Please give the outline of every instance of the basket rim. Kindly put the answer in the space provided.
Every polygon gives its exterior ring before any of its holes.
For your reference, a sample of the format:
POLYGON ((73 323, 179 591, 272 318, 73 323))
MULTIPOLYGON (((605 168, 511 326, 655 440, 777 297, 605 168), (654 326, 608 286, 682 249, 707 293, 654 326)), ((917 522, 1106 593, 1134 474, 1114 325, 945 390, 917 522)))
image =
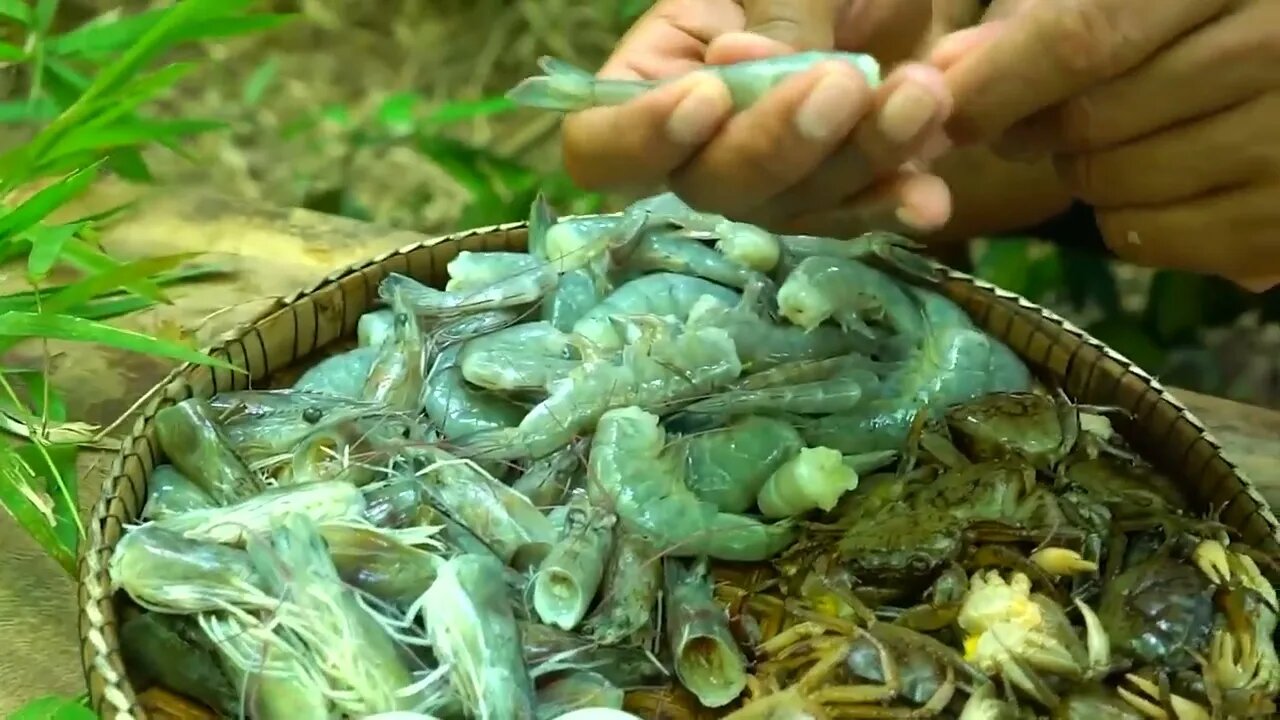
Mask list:
MULTIPOLYGON (((96 674, 104 680, 101 702, 110 706, 117 717, 135 719, 145 717, 123 688, 130 686, 128 678, 115 671, 109 660, 121 651, 102 632, 106 622, 98 606, 114 594, 105 571, 115 547, 102 547, 101 526, 110 517, 106 501, 111 494, 104 492, 93 506, 86 541, 81 546, 78 562, 78 622, 80 631, 82 668, 87 681, 96 674), (92 661, 87 651, 92 646, 92 661)), ((1134 375, 1164 402, 1172 405, 1227 466, 1240 484, 1240 490, 1257 503, 1258 511, 1276 539, 1280 542, 1280 521, 1255 484, 1226 451, 1209 427, 1150 373, 1064 317, 1012 291, 926 258, 940 275, 939 283, 954 282, 972 286, 1003 302, 1049 321, 1134 375)), ((528 221, 515 221, 432 236, 375 254, 368 258, 336 269, 310 285, 275 301, 251 319, 243 322, 216 337, 202 352, 212 355, 241 340, 277 314, 353 274, 395 258, 424 249, 486 235, 528 230, 528 221)), ((140 409, 138 420, 119 446, 101 486, 103 490, 118 485, 129 450, 147 432, 151 415, 172 391, 190 391, 189 374, 204 366, 189 362, 178 365, 148 391, 149 400, 140 409)), ((563 219, 587 216, 574 214, 563 219)))

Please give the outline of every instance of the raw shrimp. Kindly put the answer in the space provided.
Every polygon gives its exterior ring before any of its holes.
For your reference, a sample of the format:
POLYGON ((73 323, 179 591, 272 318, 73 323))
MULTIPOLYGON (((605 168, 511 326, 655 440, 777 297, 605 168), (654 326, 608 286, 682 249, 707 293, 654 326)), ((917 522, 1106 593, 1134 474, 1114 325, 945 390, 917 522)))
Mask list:
POLYGON ((477 536, 506 563, 512 563, 518 553, 533 563, 540 562, 556 538, 556 532, 550 521, 524 496, 490 476, 472 462, 455 457, 437 447, 423 450, 430 464, 417 474, 429 499, 477 536))
POLYGON ((577 634, 539 623, 523 622, 519 624, 523 647, 524 661, 535 677, 571 670, 589 670, 599 673, 616 686, 625 689, 647 686, 666 679, 666 672, 644 648, 629 646, 607 647, 577 634))
POLYGON ((388 308, 384 308, 362 314, 357 323, 357 345, 362 348, 367 347, 377 348, 382 346, 386 339, 393 334, 395 325, 395 310, 388 308))
POLYGON ((109 571, 114 588, 122 589, 140 606, 160 612, 175 613, 191 613, 237 607, 268 609, 277 601, 262 590, 260 579, 243 550, 189 539, 151 523, 134 529, 122 537, 111 557, 109 571))
POLYGON ((566 514, 559 537, 535 574, 532 586, 534 609, 543 622, 571 631, 584 617, 599 588, 614 539, 613 532, 617 519, 612 513, 591 503, 584 491, 577 491, 566 504, 566 514))
POLYGON ((148 520, 161 518, 179 514, 191 510, 211 508, 217 506, 212 498, 173 466, 165 464, 155 468, 148 482, 148 497, 140 516, 148 520))
POLYGON ((391 299, 395 313, 392 331, 380 346, 361 393, 361 399, 373 403, 381 404, 392 410, 417 413, 424 384, 425 339, 417 318, 408 307, 403 293, 398 293, 391 299))
POLYGON ((523 273, 536 273, 542 264, 538 259, 527 253, 495 251, 483 252, 462 251, 448 263, 446 268, 449 279, 444 290, 448 292, 460 292, 480 290, 498 282, 512 278, 523 273))
POLYGON ((937 277, 938 267, 913 251, 921 249, 921 245, 903 236, 884 232, 870 232, 848 240, 822 237, 785 235, 779 237, 783 252, 787 256, 789 264, 794 265, 809 257, 822 256, 865 261, 869 262, 878 260, 887 265, 892 269, 921 280, 932 281, 937 277))
POLYGON ((702 278, 726 286, 742 289, 754 285, 770 288, 773 282, 765 275, 717 251, 710 246, 687 233, 676 231, 639 234, 632 246, 624 248, 615 253, 615 260, 625 269, 635 273, 646 273, 661 271, 702 278))
POLYGON ((389 620, 377 617, 359 603, 353 591, 342 582, 316 525, 305 515, 292 513, 276 519, 267 538, 251 537, 247 549, 254 566, 271 592, 282 598, 282 624, 308 645, 322 672, 336 691, 351 693, 349 698, 341 698, 338 703, 348 712, 359 715, 385 711, 413 709, 422 699, 412 690, 413 678, 385 624, 389 620))
POLYGON ((923 322, 920 308, 912 295, 889 275, 852 259, 817 256, 802 260, 787 277, 778 292, 779 311, 789 322, 811 331, 829 318, 833 319, 847 332, 855 332, 875 338, 869 323, 887 326, 899 335, 913 338, 921 336, 923 322))
POLYGON ((441 566, 437 579, 422 597, 427 632, 434 652, 448 671, 452 686, 469 716, 481 720, 533 720, 536 702, 532 680, 523 659, 521 632, 512 613, 513 600, 501 578, 505 570, 497 559, 481 555, 459 555, 441 566))
POLYGON ((733 415, 757 412, 778 412, 816 415, 837 413, 851 410, 857 406, 867 390, 873 390, 879 381, 872 373, 865 371, 852 371, 839 377, 796 385, 752 390, 725 390, 713 396, 686 406, 684 410, 690 413, 733 415))
POLYGON ((300 393, 296 405, 274 411, 228 418, 223 423, 223 430, 233 449, 246 463, 259 468, 263 462, 276 460, 293 452, 297 445, 316 433, 332 428, 350 424, 358 418, 367 417, 376 422, 389 416, 386 410, 373 403, 345 402, 331 407, 322 403, 310 402, 308 396, 300 393))
POLYGON ((352 399, 359 399, 366 380, 378 354, 378 347, 359 347, 348 351, 330 356, 319 361, 300 376, 293 386, 294 390, 352 399))
POLYGON ((773 557, 794 540, 794 528, 788 524, 767 524, 745 516, 720 512, 714 504, 700 500, 685 484, 682 452, 667 452, 667 440, 658 417, 637 407, 623 407, 606 412, 598 422, 589 460, 589 491, 604 496, 596 500, 614 508, 625 530, 640 533, 653 542, 659 552, 675 556, 708 556, 715 559, 742 561, 761 561, 773 557))
POLYGON ((214 412, 219 422, 228 429, 240 424, 269 419, 282 415, 291 416, 300 412, 305 412, 313 416, 309 422, 313 423, 326 414, 352 405, 350 400, 320 393, 290 388, 291 389, 229 391, 216 394, 206 402, 214 412))
POLYGON ((295 640, 282 637, 273 624, 247 616, 218 615, 200 616, 201 626, 218 652, 224 670, 239 689, 239 696, 248 699, 248 708, 238 708, 232 717, 252 717, 256 720, 329 720, 332 716, 329 698, 334 693, 313 656, 295 640))
POLYGON ((683 686, 695 695, 703 706, 714 708, 726 706, 741 694, 747 683, 747 662, 730 631, 727 611, 715 598, 706 560, 702 558, 688 567, 678 560, 668 559, 664 562, 666 630, 676 675, 683 686))
POLYGON ((513 489, 529 498, 536 507, 548 507, 561 504, 585 473, 583 463, 590 443, 585 438, 573 442, 564 448, 543 458, 532 461, 521 476, 512 485, 513 489))
POLYGON ((621 532, 616 538, 597 605, 583 623, 581 629, 586 636, 604 645, 614 645, 631 640, 651 629, 662 586, 661 560, 649 542, 638 534, 621 532))
POLYGON ((703 327, 718 327, 728 333, 733 340, 744 369, 753 372, 763 371, 783 364, 802 361, 811 362, 845 355, 852 352, 867 353, 874 349, 874 342, 857 334, 843 332, 837 327, 822 325, 808 331, 795 325, 776 323, 766 318, 757 288, 748 288, 737 305, 728 306, 715 297, 704 296, 694 303, 687 316, 687 324, 690 328, 703 327))
POLYGON ((461 349, 459 360, 463 377, 470 383, 487 389, 500 391, 543 389, 581 363, 570 358, 572 348, 570 336, 544 321, 540 321, 511 326, 470 340, 461 349))
POLYGON ((696 211, 681 200, 673 193, 668 192, 640 199, 628 209, 646 212, 660 220, 676 225, 706 239, 716 239, 715 249, 730 260, 758 272, 767 273, 774 269, 780 260, 781 248, 778 237, 765 230, 750 224, 730 220, 721 215, 696 211))
POLYGON ((189 539, 241 546, 252 534, 267 532, 274 522, 290 513, 302 513, 320 522, 331 520, 355 520, 363 516, 366 508, 364 498, 359 489, 348 482, 339 480, 273 488, 230 506, 196 510, 154 521, 148 524, 178 533, 189 539))
POLYGON ((703 296, 709 296, 726 307, 733 307, 741 301, 738 293, 715 283, 699 278, 665 272, 645 275, 625 283, 594 307, 575 324, 574 332, 600 348, 608 350, 617 349, 624 344, 609 316, 642 315, 670 316, 683 323, 689 316, 690 311, 703 296))
POLYGON ((537 713, 538 720, 556 720, 575 710, 590 708, 595 711, 605 708, 621 710, 625 699, 625 693, 615 686, 599 673, 579 670, 566 673, 540 688, 537 693, 538 708, 537 713))
POLYGON ((487 431, 515 428, 527 413, 525 408, 499 395, 467 385, 458 359, 463 347, 455 345, 441 351, 427 377, 422 400, 426 415, 445 437, 455 439, 487 431))
POLYGON ((262 477, 250 469, 233 450, 228 439, 216 422, 213 412, 207 403, 199 399, 192 398, 160 410, 156 415, 154 422, 158 442, 165 455, 174 466, 219 504, 225 504, 251 497, 267 488, 262 477))
POLYGON ((847 464, 839 451, 824 447, 806 447, 780 467, 767 479, 758 496, 757 503, 763 515, 770 518, 781 518, 799 515, 814 509, 831 511, 844 494, 857 488, 859 477, 855 470, 847 464))
POLYGON ((699 328, 676 334, 667 327, 657 324, 650 327, 647 335, 626 346, 619 357, 603 358, 585 362, 551 387, 549 397, 530 411, 516 428, 478 434, 459 443, 469 452, 479 456, 502 459, 543 457, 570 443, 574 437, 588 430, 608 409, 630 405, 659 408, 683 399, 705 395, 737 378, 741 371, 733 342, 724 331, 716 328, 699 328))
POLYGON ((488 310, 505 309, 535 303, 556 287, 559 275, 552 264, 542 264, 535 271, 511 277, 478 290, 450 292, 429 287, 404 275, 392 273, 383 280, 379 288, 380 296, 386 301, 398 294, 404 295, 406 305, 419 316, 435 318, 451 318, 488 310))
POLYGON ((713 505, 723 512, 738 513, 746 512, 755 504, 756 496, 770 475, 798 452, 804 443, 790 423, 774 418, 748 415, 737 419, 725 427, 691 435, 677 440, 674 447, 684 449, 686 485, 698 498, 713 505))
POLYGON ((414 547, 399 541, 392 533, 375 528, 346 523, 325 523, 318 527, 329 549, 330 556, 339 575, 347 584, 401 609, 406 609, 421 596, 435 579, 444 559, 426 550, 414 547))
MULTIPOLYGON (((545 56, 537 62, 544 75, 525 79, 507 92, 507 97, 519 105, 550 110, 568 112, 599 106, 622 104, 660 85, 675 81, 680 75, 658 81, 601 79, 564 61, 545 56)), ((699 72, 711 72, 726 85, 732 98, 735 109, 741 110, 753 104, 772 88, 792 76, 805 71, 822 62, 832 61, 847 63, 862 74, 871 87, 878 85, 880 80, 880 66, 872 56, 858 53, 809 51, 726 65, 700 67, 699 72)))
POLYGON ((379 427, 368 427, 356 422, 342 422, 320 427, 296 443, 290 462, 290 471, 287 484, 296 485, 319 481, 344 480, 360 487, 375 481, 395 456, 401 444, 382 439, 379 427))
POLYGON ((223 671, 218 657, 207 637, 190 616, 144 612, 124 622, 120 629, 121 651, 131 671, 139 674, 148 681, 201 702, 228 717, 236 717, 240 711, 240 695, 223 671))

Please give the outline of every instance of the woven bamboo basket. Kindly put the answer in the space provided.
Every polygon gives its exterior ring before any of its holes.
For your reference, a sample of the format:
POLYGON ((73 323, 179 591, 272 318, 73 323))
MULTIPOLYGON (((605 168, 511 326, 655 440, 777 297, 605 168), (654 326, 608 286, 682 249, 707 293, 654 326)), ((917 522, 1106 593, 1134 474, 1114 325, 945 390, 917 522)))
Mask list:
MULTIPOLYGON (((378 283, 391 272, 403 273, 435 286, 444 284, 446 264, 461 251, 523 250, 527 234, 524 222, 467 231, 407 246, 335 272, 315 286, 295 294, 258 322, 224 336, 208 353, 244 369, 244 373, 193 365, 181 366, 167 378, 122 445, 87 528, 88 535, 80 561, 79 614, 83 668, 93 706, 104 720, 122 720, 201 715, 182 711, 187 705, 175 696, 160 702, 143 702, 121 654, 118 626, 127 600, 113 592, 106 567, 126 524, 136 521, 147 496, 148 477, 162 461, 152 420, 159 409, 194 396, 206 398, 220 391, 286 386, 298 373, 323 356, 350 345, 359 316, 376 305, 378 283)), ((1131 417, 1117 422, 1117 429, 1160 468, 1184 484, 1190 498, 1201 507, 1219 509, 1221 519, 1241 532, 1246 541, 1270 552, 1280 551, 1280 524, 1259 493, 1197 418, 1146 372, 1066 320, 1018 296, 958 272, 947 270, 941 289, 969 312, 979 326, 1011 346, 1043 380, 1059 385, 1077 402, 1123 408, 1131 417)), ((659 712, 662 697, 648 697, 629 709, 643 716, 690 714, 659 712)))

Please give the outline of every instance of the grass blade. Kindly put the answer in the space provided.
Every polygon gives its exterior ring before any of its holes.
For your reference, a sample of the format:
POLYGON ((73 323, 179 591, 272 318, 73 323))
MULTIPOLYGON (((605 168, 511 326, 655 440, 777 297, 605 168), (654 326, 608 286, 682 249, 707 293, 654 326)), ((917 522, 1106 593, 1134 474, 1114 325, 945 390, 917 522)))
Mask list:
POLYGON ((10 442, 0 440, 0 504, 29 535, 70 575, 75 575, 75 555, 63 546, 52 527, 52 500, 40 492, 39 483, 33 471, 15 451, 10 442))
MULTIPOLYGON (((81 270, 93 274, 108 272, 119 268, 123 263, 94 248, 76 236, 67 242, 63 254, 66 261, 81 270)), ((128 291, 161 304, 173 304, 160 287, 151 281, 143 279, 130 282, 124 286, 128 291)))
POLYGON ((28 278, 34 283, 43 280, 49 273, 59 258, 66 243, 84 227, 84 222, 50 226, 38 225, 30 229, 27 236, 31 244, 31 249, 28 259, 28 278))
POLYGON ((127 351, 134 352, 202 365, 206 365, 237 371, 242 371, 228 362, 210 357, 204 353, 178 343, 148 336, 142 333, 110 326, 94 321, 68 315, 12 311, 0 314, 0 337, 11 338, 27 338, 38 337, 44 339, 101 344, 127 351))
POLYGON ((66 312, 84 304, 106 292, 149 278, 157 273, 170 270, 193 258, 198 257, 201 253, 181 253, 138 260, 121 265, 113 269, 92 275, 80 281, 69 285, 44 302, 42 308, 44 312, 56 314, 66 312))
POLYGON ((25 231, 86 190, 96 177, 99 163, 94 164, 67 175, 59 181, 40 190, 10 212, 0 217, 0 238, 11 237, 25 231))

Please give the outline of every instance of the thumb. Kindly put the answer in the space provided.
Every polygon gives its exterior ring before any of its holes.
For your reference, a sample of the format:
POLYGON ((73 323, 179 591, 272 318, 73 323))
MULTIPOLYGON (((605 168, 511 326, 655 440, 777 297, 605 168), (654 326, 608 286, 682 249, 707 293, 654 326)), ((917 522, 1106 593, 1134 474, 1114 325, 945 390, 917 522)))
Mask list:
POLYGON ((834 46, 834 29, 838 7, 846 4, 838 0, 743 0, 746 31, 783 43, 798 51, 811 50, 831 50, 834 46))

